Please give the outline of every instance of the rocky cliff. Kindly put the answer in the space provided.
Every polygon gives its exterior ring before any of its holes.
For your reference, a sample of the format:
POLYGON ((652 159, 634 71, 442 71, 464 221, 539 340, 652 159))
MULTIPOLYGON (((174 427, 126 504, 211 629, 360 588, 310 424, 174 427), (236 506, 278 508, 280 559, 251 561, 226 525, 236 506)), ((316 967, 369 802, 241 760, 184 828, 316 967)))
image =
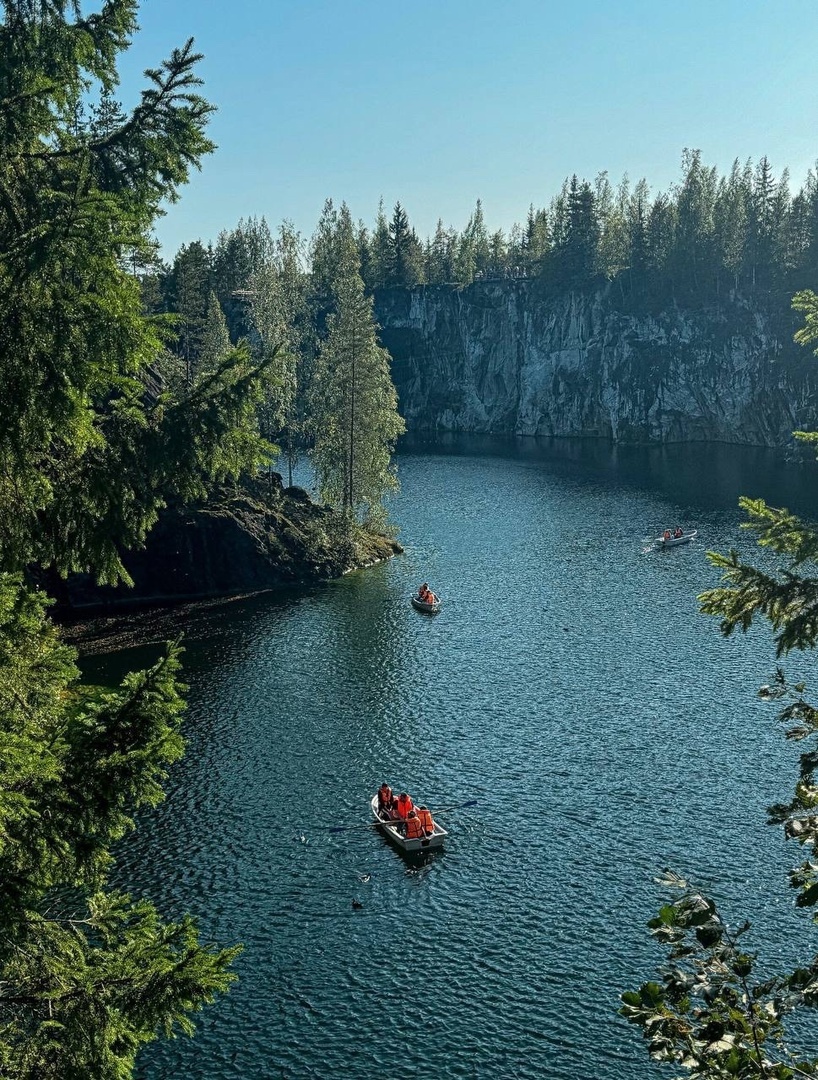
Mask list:
POLYGON ((770 311, 735 296, 712 308, 686 309, 675 304, 657 312, 626 310, 609 286, 593 294, 547 295, 536 282, 478 282, 468 287, 442 286, 382 290, 375 296, 382 341, 391 354, 401 410, 410 431, 493 433, 540 436, 596 436, 622 442, 721 441, 773 446, 787 444, 794 429, 818 427, 818 361, 791 341, 797 324, 784 299, 770 311))

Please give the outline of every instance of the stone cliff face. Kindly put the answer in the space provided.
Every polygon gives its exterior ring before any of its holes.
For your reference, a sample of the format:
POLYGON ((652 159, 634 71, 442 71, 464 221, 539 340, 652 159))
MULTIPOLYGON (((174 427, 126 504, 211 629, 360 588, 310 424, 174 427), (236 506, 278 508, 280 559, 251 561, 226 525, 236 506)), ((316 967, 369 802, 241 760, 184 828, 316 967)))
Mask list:
POLYGON ((653 315, 618 310, 610 287, 589 295, 546 296, 535 282, 480 282, 466 288, 443 286, 383 290, 376 294, 375 310, 384 346, 391 352, 401 411, 410 431, 490 433, 541 436, 593 436, 622 442, 721 441, 773 446, 787 444, 794 429, 818 427, 818 363, 808 350, 792 344, 796 320, 785 308, 773 315, 735 297, 715 308, 688 310, 677 307, 653 315))

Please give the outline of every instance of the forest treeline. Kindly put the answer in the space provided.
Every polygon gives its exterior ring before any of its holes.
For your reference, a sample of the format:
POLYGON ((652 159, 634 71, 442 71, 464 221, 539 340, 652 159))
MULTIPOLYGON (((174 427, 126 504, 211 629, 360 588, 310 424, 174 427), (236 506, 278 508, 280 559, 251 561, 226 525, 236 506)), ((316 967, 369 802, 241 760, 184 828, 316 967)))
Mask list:
MULTIPOLYGON (((434 235, 422 241, 400 202, 388 217, 381 203, 373 227, 359 221, 353 227, 361 277, 369 293, 380 288, 446 284, 467 285, 477 280, 535 279, 551 290, 587 290, 606 281, 615 281, 621 300, 704 304, 734 291, 745 295, 786 297, 818 281, 818 176, 811 170, 798 192, 791 193, 788 170, 776 175, 768 159, 740 164, 737 160, 727 175, 704 163, 698 149, 683 153, 681 178, 669 191, 652 194, 644 178, 633 186, 626 177, 615 187, 603 172, 593 182, 570 176, 546 207, 530 207, 524 224, 489 232, 480 200, 462 232, 438 222, 434 235)), ((317 302, 327 292, 327 256, 331 246, 331 222, 338 212, 329 200, 312 237, 303 237, 287 222, 273 233, 264 219, 245 219, 207 246, 198 239, 182 247, 168 266, 158 262, 142 270, 149 310, 177 312, 183 319, 177 351, 194 355, 204 331, 211 292, 219 299, 234 339, 244 330, 231 298, 250 287, 260 271, 285 248, 294 268, 311 280, 308 287, 317 302)))

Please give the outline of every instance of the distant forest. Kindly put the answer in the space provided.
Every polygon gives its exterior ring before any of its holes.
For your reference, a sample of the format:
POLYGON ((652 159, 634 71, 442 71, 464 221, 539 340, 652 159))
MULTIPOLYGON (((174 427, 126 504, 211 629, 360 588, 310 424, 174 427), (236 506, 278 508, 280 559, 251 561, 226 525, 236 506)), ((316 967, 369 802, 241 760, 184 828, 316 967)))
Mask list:
MULTIPOLYGON (((524 224, 489 233, 480 200, 461 233, 439 221, 433 236, 421 240, 400 202, 388 217, 381 204, 373 228, 359 221, 355 227, 361 274, 368 291, 391 287, 451 284, 463 286, 478 280, 538 279, 548 291, 588 290, 606 281, 614 282, 621 302, 656 306, 674 302, 696 306, 717 301, 728 293, 780 300, 801 289, 818 285, 818 177, 811 169, 802 188, 793 196, 786 169, 777 177, 768 159, 734 165, 727 176, 704 164, 699 150, 684 151, 680 181, 668 191, 653 195, 644 179, 632 186, 626 177, 615 188, 603 172, 592 182, 571 176, 545 208, 530 207, 524 224)), ((303 238, 286 222, 274 237, 265 220, 249 219, 220 234, 215 246, 196 241, 182 247, 169 267, 143 257, 140 267, 148 310, 181 313, 188 327, 204 322, 211 290, 227 316, 232 339, 242 329, 231 312, 233 295, 247 289, 283 244, 307 278, 314 277, 336 209, 329 200, 312 238, 303 238)))

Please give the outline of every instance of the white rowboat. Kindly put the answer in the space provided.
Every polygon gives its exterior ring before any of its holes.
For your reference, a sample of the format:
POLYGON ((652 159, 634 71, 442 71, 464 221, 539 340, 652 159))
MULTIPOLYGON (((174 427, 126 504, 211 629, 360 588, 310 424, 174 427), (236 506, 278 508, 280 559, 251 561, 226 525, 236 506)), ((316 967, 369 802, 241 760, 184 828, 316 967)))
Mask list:
POLYGON ((370 804, 374 819, 380 826, 387 839, 403 851, 409 853, 421 852, 441 847, 448 833, 435 821, 433 836, 415 839, 408 839, 403 836, 397 822, 385 821, 378 815, 378 798, 377 793, 371 800, 370 804))
POLYGON ((661 548, 673 547, 687 543, 693 540, 697 535, 697 530, 692 530, 691 532, 682 534, 684 535, 677 537, 670 536, 667 540, 663 537, 655 538, 654 543, 656 547, 661 548))
POLYGON ((440 611, 441 605, 440 599, 434 603, 430 603, 419 599, 417 595, 413 595, 411 598, 412 605, 419 611, 429 614, 434 614, 440 611))

